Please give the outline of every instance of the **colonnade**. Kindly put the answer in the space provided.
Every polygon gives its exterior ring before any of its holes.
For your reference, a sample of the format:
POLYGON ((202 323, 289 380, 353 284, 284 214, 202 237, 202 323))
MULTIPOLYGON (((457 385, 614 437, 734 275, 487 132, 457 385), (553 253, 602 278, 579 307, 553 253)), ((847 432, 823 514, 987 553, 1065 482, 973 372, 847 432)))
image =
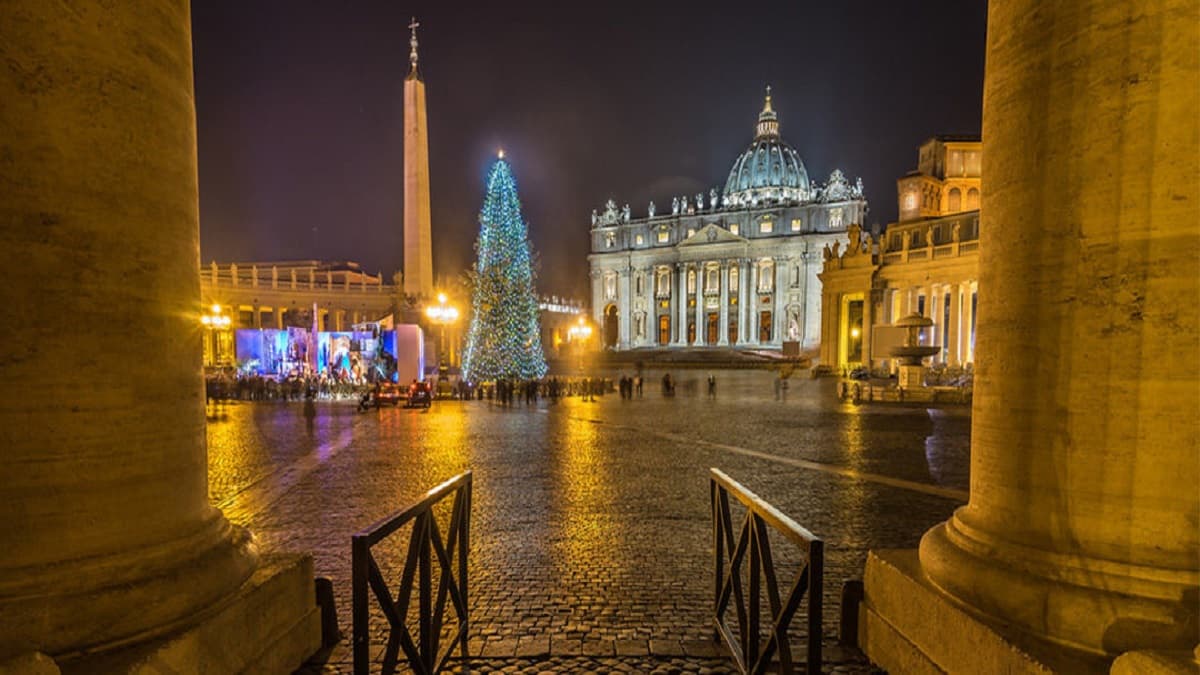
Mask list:
MULTIPOLYGON (((777 347, 787 338, 788 278, 790 256, 776 256, 765 258, 734 257, 629 266, 616 270, 599 269, 593 272, 593 308, 602 336, 613 307, 617 308, 617 345, 606 345, 621 349, 652 346, 777 347), (659 322, 664 315, 670 321, 669 335, 660 335, 659 322), (765 283, 761 278, 763 272, 772 275, 765 283)), ((805 272, 791 288, 803 293, 808 284, 808 276, 805 272)), ((805 308, 801 307, 799 330, 802 338, 805 308)))
MULTIPOLYGON (((926 337, 930 344, 943 347, 943 351, 933 357, 933 362, 951 365, 960 365, 975 362, 974 353, 978 280, 953 282, 885 289, 882 307, 883 315, 877 318, 879 323, 890 324, 903 317, 913 313, 919 313, 933 321, 932 335, 926 337)), ((873 358, 886 358, 884 354, 873 353, 873 358)), ((869 324, 865 324, 865 329, 869 329, 869 324)))

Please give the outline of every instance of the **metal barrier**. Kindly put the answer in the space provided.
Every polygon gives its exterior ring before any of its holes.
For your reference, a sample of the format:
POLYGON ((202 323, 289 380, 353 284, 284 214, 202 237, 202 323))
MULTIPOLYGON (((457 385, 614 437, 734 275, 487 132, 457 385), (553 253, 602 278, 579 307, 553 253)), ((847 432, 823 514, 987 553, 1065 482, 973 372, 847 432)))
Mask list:
POLYGON ((787 630, 807 590, 808 596, 806 673, 821 673, 823 542, 805 529, 719 470, 714 468, 710 472, 710 494, 712 507, 715 566, 714 639, 723 640, 729 649, 740 672, 757 674, 766 673, 774 655, 778 652, 779 673, 786 675, 794 672, 787 630), (768 533, 768 525, 806 552, 806 561, 794 579, 785 598, 781 600, 768 533), (746 507, 746 513, 735 539, 730 508, 730 493, 746 507), (761 638, 761 599, 764 581, 770 615, 769 637, 764 645, 761 638), (732 601, 736 602, 738 629, 737 638, 724 619, 732 601), (744 592, 742 581, 742 566, 749 555, 749 588, 744 592))
POLYGON ((472 473, 468 471, 445 482, 426 493, 419 501, 406 509, 352 536, 352 604, 354 673, 367 675, 370 669, 369 588, 374 594, 390 625, 388 640, 382 663, 382 673, 389 675, 395 671, 401 648, 413 672, 430 674, 442 671, 457 644, 465 661, 468 655, 468 566, 472 473), (394 599, 372 552, 372 547, 410 522, 414 522, 398 592, 394 599), (448 531, 443 541, 433 510, 435 505, 452 494, 455 498, 448 531), (458 627, 443 651, 440 644, 447 599, 457 616, 458 627), (407 620, 415 577, 418 594, 418 643, 414 644, 407 620), (434 553, 440 572, 435 603, 433 595, 433 569, 434 553))

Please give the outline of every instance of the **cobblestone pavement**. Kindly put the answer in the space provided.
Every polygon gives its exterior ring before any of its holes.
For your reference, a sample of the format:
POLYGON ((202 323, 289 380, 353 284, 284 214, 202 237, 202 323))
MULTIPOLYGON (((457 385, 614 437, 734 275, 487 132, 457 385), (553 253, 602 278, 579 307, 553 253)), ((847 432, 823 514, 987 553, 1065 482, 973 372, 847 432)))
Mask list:
MULTIPOLYGON (((209 437, 210 495, 232 521, 250 528, 264 549, 311 552, 318 575, 332 578, 343 633, 350 633, 350 534, 402 508, 432 486, 468 468, 474 471, 470 588, 472 667, 480 672, 729 672, 727 660, 688 651, 711 638, 712 571, 708 468, 716 466, 825 540, 824 638, 827 670, 868 671, 859 654, 835 649, 841 582, 860 577, 868 548, 915 547, 922 533, 966 500, 970 419, 963 412, 904 407, 858 407, 836 401, 833 381, 794 378, 781 399, 774 396, 770 372, 717 372, 718 396, 712 400, 703 394, 704 371, 680 371, 678 395, 664 399, 655 385, 661 374, 648 370, 644 398, 625 402, 613 393, 591 404, 577 399, 506 408, 487 402, 437 402, 430 411, 391 409, 358 414, 353 404, 323 403, 310 433, 298 403, 233 404, 210 412, 209 437)), ((348 672, 350 657, 344 640, 315 671, 348 672)), ((799 568, 800 554, 777 544, 781 575, 799 568)), ((402 559, 403 536, 377 553, 386 559, 402 559)), ((372 646, 382 644, 387 629, 378 615, 372 646)), ((804 622, 797 617, 793 643, 802 644, 804 622)))

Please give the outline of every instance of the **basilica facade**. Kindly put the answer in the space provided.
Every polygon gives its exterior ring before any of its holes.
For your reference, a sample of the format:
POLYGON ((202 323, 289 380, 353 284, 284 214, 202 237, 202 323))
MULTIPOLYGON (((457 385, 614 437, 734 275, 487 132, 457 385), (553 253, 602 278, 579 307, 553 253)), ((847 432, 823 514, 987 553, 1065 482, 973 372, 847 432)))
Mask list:
POLYGON ((633 218, 630 208, 609 200, 603 212, 592 211, 590 268, 593 315, 605 348, 620 350, 650 347, 710 346, 779 349, 786 342, 812 349, 820 340, 821 291, 819 277, 824 247, 845 235, 848 225, 862 223, 867 207, 860 179, 852 184, 836 169, 823 186, 811 180, 798 153, 781 138, 779 121, 768 92, 750 146, 735 160, 723 190, 673 198, 661 213, 651 201, 645 217, 633 218))

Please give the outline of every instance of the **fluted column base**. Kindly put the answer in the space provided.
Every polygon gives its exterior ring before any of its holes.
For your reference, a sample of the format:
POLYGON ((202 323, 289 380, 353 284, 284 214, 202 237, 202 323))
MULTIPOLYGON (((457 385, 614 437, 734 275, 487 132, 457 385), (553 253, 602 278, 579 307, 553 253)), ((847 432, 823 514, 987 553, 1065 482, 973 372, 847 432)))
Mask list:
POLYGON ((991 533, 972 527, 958 515, 925 533, 919 548, 922 569, 934 585, 981 616, 1062 647, 1112 658, 1133 649, 1189 649, 1195 646, 1200 629, 1197 606, 1200 577, 1196 570, 1177 570, 1134 565, 1044 550, 1007 541, 991 533))

